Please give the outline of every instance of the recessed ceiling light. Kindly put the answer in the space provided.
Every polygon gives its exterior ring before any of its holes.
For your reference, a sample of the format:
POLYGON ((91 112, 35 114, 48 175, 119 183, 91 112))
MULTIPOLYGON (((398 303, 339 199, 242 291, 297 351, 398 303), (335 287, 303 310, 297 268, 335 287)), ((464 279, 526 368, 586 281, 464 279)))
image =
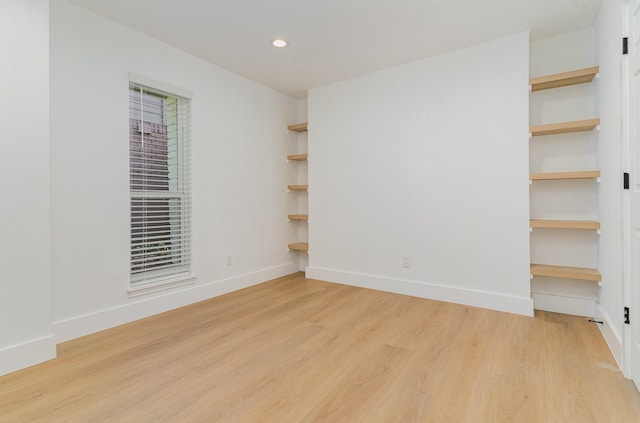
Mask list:
POLYGON ((287 41, 286 41, 282 39, 275 39, 272 43, 273 46, 278 48, 282 48, 287 46, 287 41))

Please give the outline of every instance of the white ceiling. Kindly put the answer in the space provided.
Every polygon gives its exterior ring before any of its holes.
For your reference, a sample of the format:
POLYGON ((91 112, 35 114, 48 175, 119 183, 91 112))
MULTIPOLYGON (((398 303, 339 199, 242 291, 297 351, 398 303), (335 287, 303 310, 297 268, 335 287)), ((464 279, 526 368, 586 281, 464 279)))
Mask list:
POLYGON ((593 26, 602 0, 67 0, 179 48, 203 59, 296 98, 305 98, 308 89, 520 32, 530 29, 533 40, 544 39, 593 26), (289 40, 289 46, 283 49, 273 48, 269 43, 278 36, 289 40))

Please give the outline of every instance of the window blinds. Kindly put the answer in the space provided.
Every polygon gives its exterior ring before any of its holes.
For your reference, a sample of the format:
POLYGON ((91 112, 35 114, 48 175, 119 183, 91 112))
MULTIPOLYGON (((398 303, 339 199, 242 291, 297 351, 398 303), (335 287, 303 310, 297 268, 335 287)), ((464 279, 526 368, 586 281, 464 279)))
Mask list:
POLYGON ((131 225, 131 286, 139 286, 190 274, 191 254, 190 131, 190 100, 159 91, 134 83, 130 83, 129 92, 130 197, 131 225))

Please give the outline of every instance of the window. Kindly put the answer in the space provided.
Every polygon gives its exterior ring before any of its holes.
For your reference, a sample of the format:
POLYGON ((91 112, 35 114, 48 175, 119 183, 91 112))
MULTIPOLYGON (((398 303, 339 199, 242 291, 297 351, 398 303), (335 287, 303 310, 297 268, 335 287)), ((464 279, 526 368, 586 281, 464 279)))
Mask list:
POLYGON ((131 287, 147 287, 151 285, 168 283, 188 277, 191 271, 190 194, 190 100, 179 96, 130 82, 129 91, 129 128, 131 244, 130 259, 131 287))

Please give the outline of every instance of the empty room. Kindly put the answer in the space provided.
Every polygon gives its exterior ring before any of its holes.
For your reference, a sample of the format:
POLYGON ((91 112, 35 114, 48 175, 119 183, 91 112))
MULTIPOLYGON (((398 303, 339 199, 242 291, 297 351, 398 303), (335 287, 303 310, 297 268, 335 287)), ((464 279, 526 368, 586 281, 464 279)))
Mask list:
POLYGON ((236 0, 1 0, 0 23, 3 152, 0 165, 0 422, 640 422, 640 0, 356 0, 352 1, 236 0))

